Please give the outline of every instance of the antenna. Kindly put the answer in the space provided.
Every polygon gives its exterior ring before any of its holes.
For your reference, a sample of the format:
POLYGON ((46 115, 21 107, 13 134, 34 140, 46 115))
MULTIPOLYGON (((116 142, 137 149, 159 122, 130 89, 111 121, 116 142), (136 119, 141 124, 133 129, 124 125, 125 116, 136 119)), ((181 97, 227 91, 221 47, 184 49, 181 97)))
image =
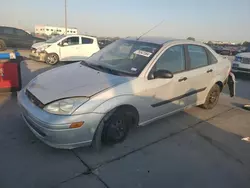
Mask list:
POLYGON ((138 40, 143 36, 147 34, 154 29, 161 25, 164 21, 163 19, 161 22, 160 22, 156 25, 150 29, 146 32, 144 33, 135 40, 138 40))

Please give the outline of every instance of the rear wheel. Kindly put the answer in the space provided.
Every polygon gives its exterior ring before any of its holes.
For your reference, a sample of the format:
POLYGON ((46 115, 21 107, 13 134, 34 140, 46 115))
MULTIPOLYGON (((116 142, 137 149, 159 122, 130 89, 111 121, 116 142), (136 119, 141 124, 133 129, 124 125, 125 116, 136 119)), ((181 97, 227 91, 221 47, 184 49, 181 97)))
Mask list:
POLYGON ((2 40, 0 40, 0 51, 2 51, 6 50, 6 45, 4 41, 2 40))
POLYGON ((46 63, 50 65, 54 65, 58 63, 59 62, 59 58, 57 54, 55 53, 51 53, 47 55, 45 61, 46 63))
POLYGON ((200 106, 203 108, 206 109, 210 109, 214 108, 217 104, 218 103, 221 90, 219 86, 220 85, 215 84, 211 89, 208 94, 206 98, 206 100, 204 104, 200 106))

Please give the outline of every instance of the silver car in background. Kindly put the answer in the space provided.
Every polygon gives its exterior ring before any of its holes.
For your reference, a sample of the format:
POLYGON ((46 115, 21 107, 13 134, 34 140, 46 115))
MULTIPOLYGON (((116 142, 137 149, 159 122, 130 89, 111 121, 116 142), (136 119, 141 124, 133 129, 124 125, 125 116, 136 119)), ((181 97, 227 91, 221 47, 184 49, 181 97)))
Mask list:
POLYGON ((115 144, 123 141, 132 127, 142 126, 188 107, 200 105, 206 109, 211 109, 218 103, 220 93, 227 79, 231 66, 230 61, 215 53, 210 47, 204 44, 192 41, 150 37, 142 37, 140 38, 129 38, 118 40, 99 51, 86 60, 50 70, 34 78, 18 95, 18 100, 22 110, 22 117, 33 133, 40 139, 52 147, 69 149, 81 146, 92 145, 99 146, 103 144, 115 144))

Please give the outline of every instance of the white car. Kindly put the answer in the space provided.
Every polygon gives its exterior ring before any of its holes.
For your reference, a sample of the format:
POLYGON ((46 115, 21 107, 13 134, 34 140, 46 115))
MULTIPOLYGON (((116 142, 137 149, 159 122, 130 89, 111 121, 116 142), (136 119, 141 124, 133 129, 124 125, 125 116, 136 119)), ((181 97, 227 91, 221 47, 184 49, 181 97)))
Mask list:
POLYGON ((93 54, 100 50, 97 39, 94 37, 87 36, 83 35, 61 35, 50 39, 44 42, 40 42, 32 45, 31 50, 30 58, 38 61, 42 61, 47 63, 51 65, 55 65, 56 64, 60 61, 77 61, 82 60, 89 57, 93 54))
POLYGON ((212 109, 217 103, 222 89, 228 78, 232 63, 227 59, 217 54, 209 47, 204 44, 187 40, 171 40, 164 38, 141 37, 139 38, 128 38, 119 40, 102 49, 86 60, 55 68, 37 76, 19 93, 18 98, 24 120, 37 137, 51 146, 59 148, 72 148, 89 145, 99 146, 100 141, 104 144, 115 144, 124 141, 131 127, 142 126, 188 107, 200 105, 206 109, 212 109))
POLYGON ((232 72, 237 73, 250 73, 250 52, 246 52, 244 53, 240 53, 235 56, 235 59, 232 64, 232 72))

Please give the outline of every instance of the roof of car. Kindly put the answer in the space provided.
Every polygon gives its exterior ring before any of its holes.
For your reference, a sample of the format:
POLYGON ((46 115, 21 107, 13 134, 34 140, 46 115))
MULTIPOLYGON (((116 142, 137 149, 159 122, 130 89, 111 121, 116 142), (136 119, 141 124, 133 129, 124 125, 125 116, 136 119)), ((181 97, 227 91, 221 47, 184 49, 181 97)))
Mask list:
POLYGON ((167 37, 158 37, 148 36, 144 36, 137 39, 139 37, 128 37, 125 39, 130 40, 136 40, 140 41, 145 42, 153 43, 162 45, 170 42, 177 42, 190 43, 200 44, 199 42, 183 39, 178 39, 167 37))
POLYGON ((143 36, 141 37, 128 37, 125 39, 132 40, 136 40, 144 42, 146 42, 158 44, 162 44, 172 41, 179 40, 177 39, 165 37, 161 37, 147 36, 143 36))

